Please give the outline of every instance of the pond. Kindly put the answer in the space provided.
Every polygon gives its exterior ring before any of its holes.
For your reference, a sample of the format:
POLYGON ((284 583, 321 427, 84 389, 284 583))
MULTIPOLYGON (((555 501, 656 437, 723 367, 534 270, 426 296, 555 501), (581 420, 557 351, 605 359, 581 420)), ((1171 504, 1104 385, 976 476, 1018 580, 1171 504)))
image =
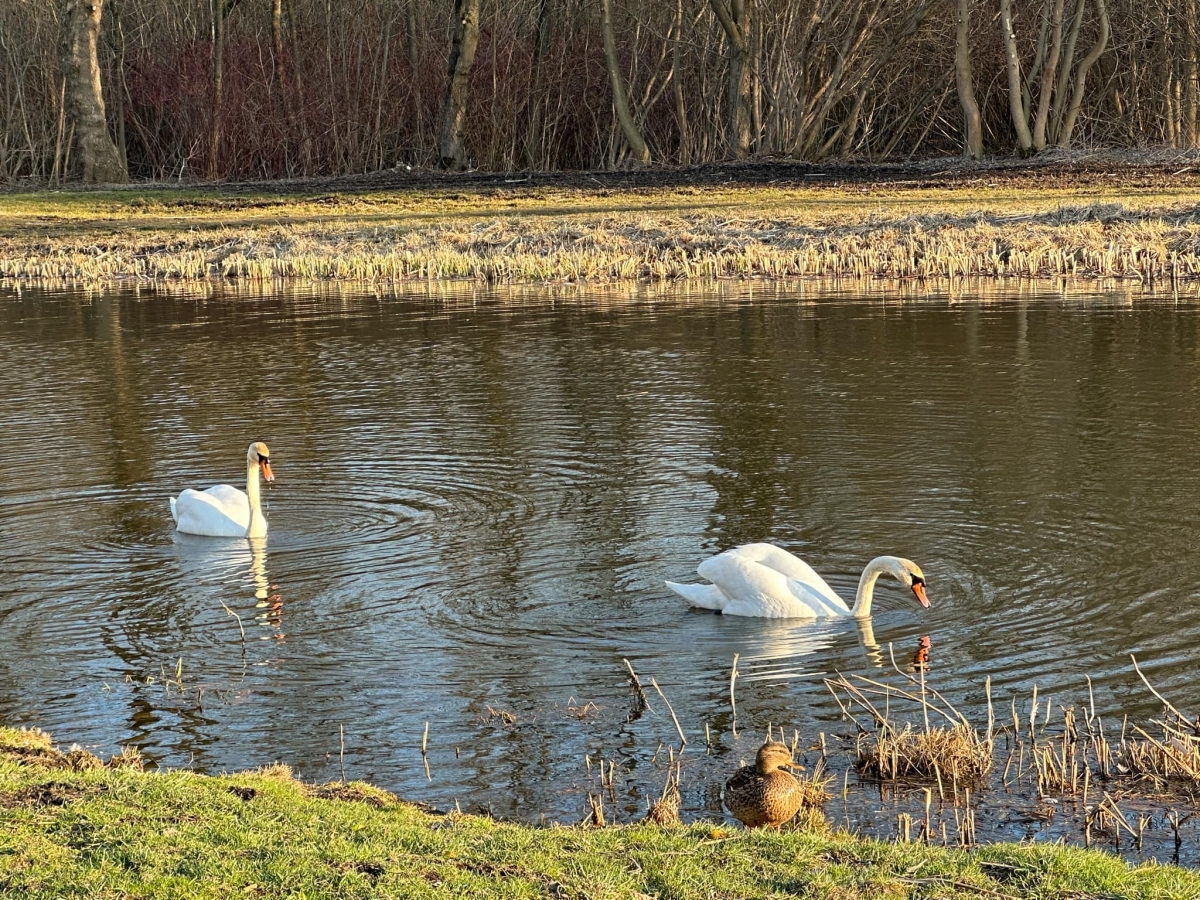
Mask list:
MULTIPOLYGON (((264 294, 157 290, 0 292, 0 635, 0 722, 37 726, 103 754, 132 743, 158 764, 216 772, 286 761, 305 779, 365 778, 410 799, 531 821, 583 819, 600 759, 617 764, 609 816, 631 820, 660 789, 679 736, 655 680, 689 740, 683 777, 684 817, 720 816, 719 784, 774 724, 811 742, 854 737, 822 679, 836 672, 886 678, 910 664, 922 636, 931 643, 930 683, 977 716, 987 675, 998 703, 1027 707, 1032 685, 1064 706, 1086 700, 1090 676, 1098 713, 1147 719, 1159 706, 1131 670, 1132 651, 1156 687, 1184 709, 1200 710, 1200 553, 1200 303, 1142 297, 1131 289, 1065 294, 1044 285, 978 295, 807 285, 637 291, 433 289, 406 294, 286 289, 264 294), (695 565, 710 554, 752 540, 788 547, 851 599, 863 564, 880 553, 907 556, 924 567, 932 608, 922 611, 896 582, 880 581, 873 618, 819 623, 733 618, 688 609, 662 582, 697 580, 695 565), (270 534, 262 543, 175 534, 167 502, 183 488, 244 481, 246 445, 267 441, 277 481, 264 490, 270 534), (626 658, 647 687, 651 707, 639 716, 632 705, 626 658), (729 674, 738 653, 737 727, 733 735, 729 674)), ((844 824, 871 830, 896 817, 880 794, 846 810, 844 824)), ((998 832, 1016 838, 1043 830, 1029 817, 998 832)))

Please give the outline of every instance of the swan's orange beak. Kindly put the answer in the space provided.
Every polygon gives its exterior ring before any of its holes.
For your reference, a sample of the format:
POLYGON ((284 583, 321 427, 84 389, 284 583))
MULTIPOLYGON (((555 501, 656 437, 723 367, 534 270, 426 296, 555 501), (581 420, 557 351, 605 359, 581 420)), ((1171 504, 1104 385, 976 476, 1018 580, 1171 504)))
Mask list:
POLYGON ((925 608, 929 608, 930 604, 926 596, 924 584, 921 582, 914 582, 911 588, 919 603, 925 608))
POLYGON ((273 482, 274 478, 269 461, 270 460, 264 458, 259 461, 264 479, 269 483, 273 482))

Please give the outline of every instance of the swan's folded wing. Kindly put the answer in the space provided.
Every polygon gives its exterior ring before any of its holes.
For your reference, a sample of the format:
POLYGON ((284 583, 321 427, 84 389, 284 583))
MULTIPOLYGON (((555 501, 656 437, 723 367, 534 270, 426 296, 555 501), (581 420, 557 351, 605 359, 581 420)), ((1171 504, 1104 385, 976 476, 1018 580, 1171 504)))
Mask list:
POLYGON ((228 484, 219 484, 209 488, 202 493, 215 501, 219 507, 231 514, 244 507, 248 512, 249 502, 246 493, 228 484))
POLYGON ((800 590, 794 590, 791 581, 778 571, 755 561, 730 553, 724 553, 705 561, 699 567, 700 574, 711 582, 730 600, 723 608, 724 614, 778 618, 802 617, 809 618, 828 614, 814 609, 805 599, 811 592, 800 586, 800 590))
POLYGON ((849 608, 846 604, 815 570, 804 561, 784 549, 765 543, 742 545, 729 552, 764 565, 779 572, 789 579, 806 586, 834 609, 843 613, 849 608))
POLYGON ((788 578, 787 583, 788 589, 796 599, 811 609, 815 617, 844 616, 848 614, 849 609, 845 603, 830 590, 831 597, 807 583, 788 578))
POLYGON ((213 536, 239 536, 245 533, 249 520, 249 505, 245 494, 227 485, 219 485, 206 491, 186 489, 179 496, 175 504, 177 516, 177 529, 186 533, 213 536))

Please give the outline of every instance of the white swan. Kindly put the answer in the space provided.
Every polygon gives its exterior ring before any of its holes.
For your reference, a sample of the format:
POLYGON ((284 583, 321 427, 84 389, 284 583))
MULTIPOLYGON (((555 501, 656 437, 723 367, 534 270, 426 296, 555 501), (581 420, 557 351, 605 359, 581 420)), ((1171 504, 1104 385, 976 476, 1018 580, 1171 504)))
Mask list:
POLYGON ((178 531, 190 534, 217 537, 264 537, 267 532, 267 523, 260 505, 260 473, 269 482, 274 481, 266 443, 256 442, 249 446, 247 454, 247 489, 245 493, 229 485, 223 484, 201 491, 186 489, 177 498, 170 501, 172 514, 178 531))
POLYGON ((867 617, 870 613, 875 583, 881 574, 889 574, 911 589, 922 606, 928 608, 923 572, 913 561, 891 556, 881 556, 868 563, 861 576, 853 608, 848 606, 811 567, 787 551, 766 543, 738 546, 701 562, 696 572, 712 584, 680 584, 667 581, 666 585, 694 606, 718 611, 730 615, 780 618, 867 617))

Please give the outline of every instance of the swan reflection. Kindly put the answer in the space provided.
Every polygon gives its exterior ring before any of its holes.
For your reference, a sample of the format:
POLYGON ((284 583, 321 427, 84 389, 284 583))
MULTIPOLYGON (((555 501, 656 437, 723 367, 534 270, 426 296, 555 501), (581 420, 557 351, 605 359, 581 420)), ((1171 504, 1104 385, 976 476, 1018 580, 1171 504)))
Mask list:
POLYGON ((176 532, 175 542, 184 583, 215 585, 219 591, 218 602, 241 619, 240 611, 252 595, 256 611, 255 618, 270 632, 262 638, 283 641, 286 636, 282 627, 284 603, 277 583, 271 582, 267 559, 267 541, 266 537, 220 540, 195 538, 176 532))
POLYGON ((279 585, 270 582, 266 566, 266 538, 250 538, 249 543, 252 556, 251 569, 255 590, 256 608, 261 611, 255 617, 273 631, 271 637, 279 641, 284 641, 286 636, 282 629, 283 605, 282 596, 279 592, 279 585))
POLYGON ((828 651, 845 642, 845 636, 854 631, 871 667, 882 668, 890 664, 886 648, 881 648, 875 637, 872 618, 808 621, 798 624, 793 620, 759 620, 755 622, 757 634, 740 654, 739 668, 745 680, 767 680, 818 677, 827 673, 821 663, 829 657, 828 651))

